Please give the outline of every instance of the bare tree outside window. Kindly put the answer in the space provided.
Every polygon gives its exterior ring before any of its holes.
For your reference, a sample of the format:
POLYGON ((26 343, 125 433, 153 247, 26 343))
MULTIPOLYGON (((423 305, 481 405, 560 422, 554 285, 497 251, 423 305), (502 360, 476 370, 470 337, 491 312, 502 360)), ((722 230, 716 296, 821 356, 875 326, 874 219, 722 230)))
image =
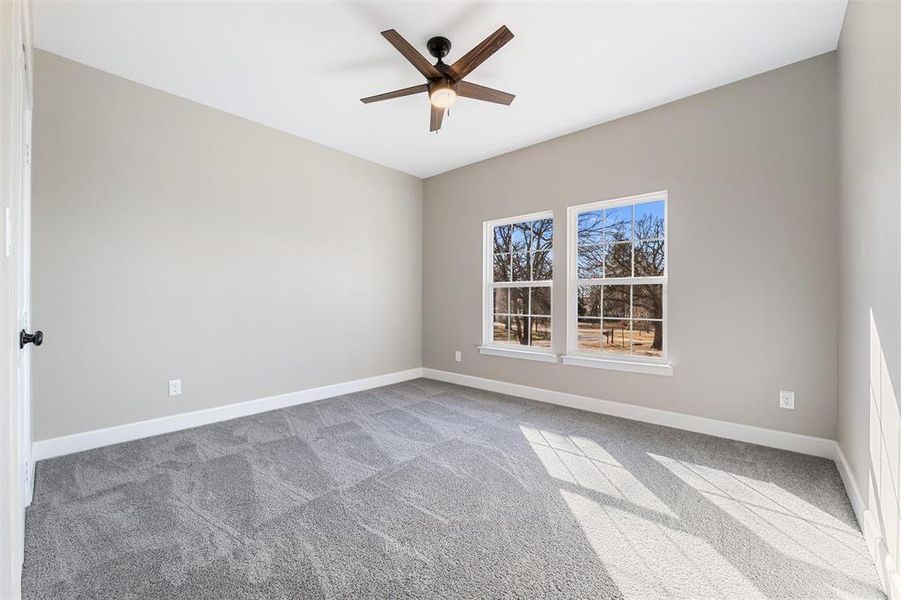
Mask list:
POLYGON ((550 349, 551 345, 551 283, 553 272, 553 220, 550 215, 544 218, 490 226, 491 256, 492 273, 490 281, 485 283, 490 287, 491 313, 493 321, 490 343, 502 345, 527 346, 550 349))
POLYGON ((664 312, 666 201, 664 194, 641 199, 634 202, 615 201, 593 205, 577 212, 574 222, 577 228, 575 264, 576 282, 576 339, 573 344, 578 352, 657 357, 664 356, 664 312))

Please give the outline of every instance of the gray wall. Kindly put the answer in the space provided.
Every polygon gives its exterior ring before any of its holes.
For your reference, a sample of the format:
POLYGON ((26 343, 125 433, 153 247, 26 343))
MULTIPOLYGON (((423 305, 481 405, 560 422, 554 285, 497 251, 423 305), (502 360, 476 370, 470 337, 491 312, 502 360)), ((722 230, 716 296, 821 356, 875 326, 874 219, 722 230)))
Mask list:
MULTIPOLYGON (((48 336, 35 358, 35 440, 423 366, 828 438, 835 436, 837 319, 836 71, 833 53, 426 180, 411 177, 45 53, 38 53, 36 71, 34 235, 34 321, 48 336), (566 206, 662 189, 670 192, 669 353, 676 375, 663 377, 530 362, 478 355, 481 330, 481 224, 485 220, 553 208, 557 223, 554 303, 564 307, 566 206), (796 391, 796 411, 778 409, 778 389, 796 391), (165 393, 168 378, 182 378, 185 395, 172 399, 165 393), (464 351, 462 364, 452 361, 457 349, 464 351)), ((554 322, 554 348, 563 353, 565 325, 561 317, 554 322)))
MULTIPOLYGON (((831 53, 663 106, 425 180, 423 307, 423 363, 427 367, 792 432, 834 438, 836 425, 837 299, 836 59, 831 53), (482 222, 552 208, 556 221, 554 306, 565 306, 565 214, 566 206, 665 189, 669 191, 669 353, 676 373, 671 377, 617 372, 480 355, 475 347, 481 340, 482 222), (777 408, 780 388, 796 392, 796 410, 788 411, 777 408), (463 350, 463 363, 453 361, 453 350, 463 350)), ((560 310, 553 325, 554 349, 564 352, 565 324, 560 310)))
POLYGON ((855 2, 849 2, 838 50, 841 182, 840 190, 841 260, 839 387, 839 416, 838 439, 877 528, 886 534, 892 561, 898 566, 899 475, 901 471, 899 400, 901 386, 901 198, 901 95, 898 90, 901 67, 901 41, 899 37, 901 14, 898 2, 855 2))
POLYGON ((33 242, 33 324, 46 332, 46 342, 34 355, 34 436, 37 440, 417 367, 421 365, 421 253, 422 181, 415 178, 162 92, 39 51, 35 67, 33 242), (182 378, 184 395, 168 398, 167 379, 182 378))

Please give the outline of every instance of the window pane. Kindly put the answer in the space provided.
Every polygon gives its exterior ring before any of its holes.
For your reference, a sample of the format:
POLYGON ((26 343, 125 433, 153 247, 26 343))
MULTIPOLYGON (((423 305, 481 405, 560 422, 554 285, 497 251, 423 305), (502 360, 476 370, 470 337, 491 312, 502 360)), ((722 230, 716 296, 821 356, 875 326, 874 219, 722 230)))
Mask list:
POLYGON ((493 328, 493 341, 496 343, 509 343, 509 321, 510 317, 507 315, 494 315, 493 328))
POLYGON ((586 212, 578 214, 578 245, 588 245, 601 243, 603 224, 603 210, 586 212))
POLYGON ((494 253, 505 253, 510 252, 512 229, 512 225, 503 225, 494 227, 494 253))
POLYGON ((604 319, 602 329, 602 348, 604 352, 608 352, 622 354, 630 354, 631 350, 631 338, 632 334, 629 320, 610 320, 604 319))
POLYGON ((529 311, 529 288, 510 288, 510 313, 527 315, 529 311))
POLYGON ((603 316, 607 318, 629 318, 630 314, 630 286, 626 285, 610 285, 604 286, 603 295, 603 316))
POLYGON ((578 314, 580 317, 585 316, 601 317, 601 303, 603 286, 580 286, 578 289, 578 314))
POLYGON ((531 253, 532 267, 532 281, 546 281, 552 279, 553 250, 535 252, 531 253))
POLYGON ((602 278, 604 274, 603 262, 604 246, 594 245, 596 246, 579 246, 577 250, 578 254, 578 279, 602 278))
POLYGON ((658 357, 662 357, 663 339, 663 321, 655 321, 633 320, 633 354, 637 355, 658 357))
POLYGON ((531 290, 531 303, 530 314, 534 316, 551 316, 551 288, 547 287, 533 287, 531 290))
POLYGON ((529 345, 529 316, 511 315, 511 342, 522 345, 529 345))
POLYGON ((646 240, 653 239, 662 239, 664 236, 664 201, 644 203, 635 205, 634 228, 634 238, 646 240))
POLYGON ((550 218, 536 220, 532 222, 532 232, 530 249, 534 251, 550 250, 552 248, 553 228, 553 219, 550 218))
POLYGON ((624 206, 605 210, 604 221, 604 242, 610 242, 627 241, 631 239, 632 206, 624 206))
POLYGON ((652 201, 587 211, 576 214, 577 233, 575 255, 566 258, 575 262, 575 270, 571 272, 577 280, 576 340, 572 340, 580 351, 598 351, 616 354, 655 357, 663 356, 664 342, 663 336, 663 319, 664 283, 636 284, 633 278, 663 278, 666 274, 665 230, 666 226, 666 201, 655 197, 652 201), (585 285, 591 279, 598 279, 602 285, 585 285))
POLYGON ((510 281, 511 272, 510 263, 510 254, 495 254, 493 258, 494 265, 493 270, 493 281, 497 282, 510 281))
POLYGON ((509 307, 509 288, 495 288, 493 296, 493 313, 503 313, 505 314, 510 312, 509 307))
POLYGON ((513 224, 512 229, 512 251, 516 252, 528 250, 531 236, 531 222, 513 224))
POLYGON ((601 348, 601 323, 600 319, 579 318, 577 326, 578 350, 583 351, 599 351, 601 348))
POLYGON ((637 285, 633 286, 633 311, 632 315, 634 318, 651 319, 663 319, 663 297, 662 284, 651 284, 649 285, 637 285))
POLYGON ((549 348, 551 345, 551 331, 550 327, 551 319, 543 317, 532 317, 531 322, 530 345, 537 347, 544 347, 549 348))
POLYGON ((512 281, 530 281, 529 254, 526 252, 512 254, 512 281))
POLYGON ((489 335, 491 343, 542 347, 549 348, 551 337, 551 291, 550 284, 553 274, 553 242, 554 224, 552 216, 504 225, 491 226, 492 264, 491 279, 484 283, 489 287, 491 307, 487 307, 492 315, 492 329, 489 335), (511 282, 519 282, 516 287, 507 287, 511 282), (532 288, 532 281, 540 283, 532 288))
POLYGON ((612 244, 606 247, 605 260, 605 275, 607 278, 616 277, 632 277, 632 246, 629 242, 612 244))
POLYGON ((635 277, 656 276, 660 276, 664 274, 664 265, 665 261, 663 241, 646 241, 644 242, 636 242, 634 250, 635 272, 635 277))

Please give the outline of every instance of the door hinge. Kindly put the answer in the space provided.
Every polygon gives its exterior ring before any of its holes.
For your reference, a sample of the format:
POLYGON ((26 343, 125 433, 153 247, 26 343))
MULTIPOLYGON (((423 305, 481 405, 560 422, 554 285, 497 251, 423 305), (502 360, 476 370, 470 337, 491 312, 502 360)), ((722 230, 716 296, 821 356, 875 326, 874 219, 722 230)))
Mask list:
POLYGON ((10 211, 10 207, 6 206, 4 211, 5 215, 5 256, 6 258, 10 257, 11 253, 12 245, 11 241, 12 231, 12 224, 10 211))
POLYGON ((25 144, 24 156, 26 165, 31 166, 31 148, 30 144, 25 144))

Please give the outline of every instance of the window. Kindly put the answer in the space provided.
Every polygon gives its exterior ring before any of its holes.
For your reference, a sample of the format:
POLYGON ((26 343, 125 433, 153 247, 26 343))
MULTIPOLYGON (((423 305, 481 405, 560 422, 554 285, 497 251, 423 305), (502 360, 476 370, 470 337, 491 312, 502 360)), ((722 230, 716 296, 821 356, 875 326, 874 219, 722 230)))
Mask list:
POLYGON ((549 354, 551 350, 551 317, 553 261, 553 218, 550 212, 485 223, 485 245, 484 320, 483 349, 500 348, 524 350, 549 354))
MULTIPOLYGON (((667 194, 657 193, 572 207, 568 210, 570 235, 568 303, 568 354, 572 356, 647 362, 663 362, 666 356, 666 218, 667 194)), ((563 361, 568 364, 584 364, 577 361, 563 361)))

